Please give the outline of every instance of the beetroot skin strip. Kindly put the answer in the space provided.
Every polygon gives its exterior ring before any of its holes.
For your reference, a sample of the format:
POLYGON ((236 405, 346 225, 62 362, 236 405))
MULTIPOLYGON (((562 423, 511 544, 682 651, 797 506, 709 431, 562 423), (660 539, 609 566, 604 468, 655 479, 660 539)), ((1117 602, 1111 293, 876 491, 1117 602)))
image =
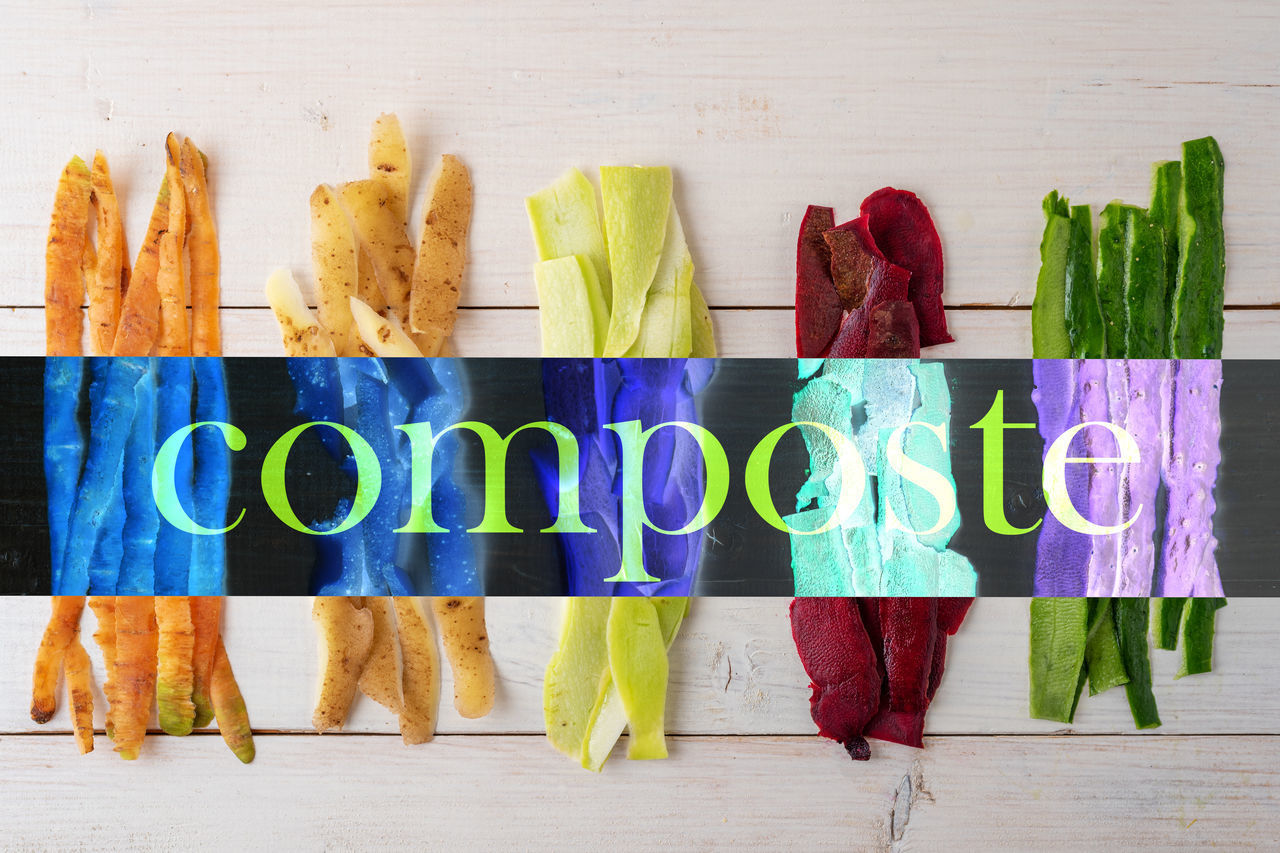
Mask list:
POLYGON ((867 218, 871 235, 877 247, 889 261, 912 272, 908 298, 916 309, 922 346, 931 346, 954 341, 948 332, 942 298, 943 286, 943 254, 940 238, 926 206, 912 193, 887 187, 868 196, 862 203, 860 213, 867 218))
POLYGON ((933 655, 933 646, 937 624, 937 598, 887 597, 880 600, 881 627, 884 638, 884 659, 889 688, 889 708, 893 711, 912 712, 923 711, 927 706, 926 696, 933 655))
POLYGON ((795 319, 797 355, 803 358, 825 356, 841 325, 843 309, 831 275, 830 266, 830 251, 822 234, 834 226, 834 213, 831 208, 809 205, 801 224, 797 246, 795 319))
POLYGON ((840 742, 855 760, 869 759, 869 749, 863 736, 864 729, 879 709, 882 689, 875 651, 862 621, 855 599, 840 597, 808 597, 794 599, 790 606, 792 633, 804 667, 811 680, 811 713, 821 735, 840 742))

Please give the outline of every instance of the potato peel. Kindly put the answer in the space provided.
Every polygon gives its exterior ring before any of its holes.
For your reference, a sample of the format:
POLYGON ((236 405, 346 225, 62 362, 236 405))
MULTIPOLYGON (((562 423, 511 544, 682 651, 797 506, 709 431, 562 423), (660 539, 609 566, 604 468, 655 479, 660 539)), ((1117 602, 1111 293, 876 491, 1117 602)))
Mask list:
POLYGON ((438 333, 447 338, 455 324, 466 257, 467 240, 473 205, 473 188, 469 173, 464 164, 454 155, 443 155, 429 182, 423 222, 413 273, 409 328, 420 334, 438 333))
POLYGON ((389 202, 389 189, 384 182, 369 179, 343 184, 338 191, 341 201, 351 218, 360 247, 371 263, 380 289, 393 313, 402 324, 408 324, 410 308, 410 290, 413 277, 414 253, 403 224, 389 202))
POLYGON ((403 743, 413 745, 428 742, 434 737, 438 715, 440 684, 439 657, 435 639, 420 600, 416 598, 397 597, 393 600, 403 660, 404 711, 399 718, 403 743))
POLYGON ((402 663, 400 647, 397 640, 394 608, 389 597, 365 597, 365 607, 372 614, 374 630, 370 655, 359 678, 359 687, 362 693, 390 710, 398 716, 404 709, 404 696, 402 682, 402 663))
POLYGON ((313 601, 312 616, 319 627, 321 658, 321 675, 319 695, 313 715, 313 724, 318 732, 342 729, 361 676, 372 650, 374 635, 374 616, 368 609, 357 609, 349 598, 319 596, 313 601))
POLYGON ((332 357, 336 355, 333 342, 328 333, 319 323, 308 307, 296 282, 288 270, 282 268, 274 272, 269 278, 265 290, 267 298, 279 325, 285 351, 288 356, 303 357, 311 356, 332 357))
POLYGON ((420 357, 424 354, 404 331, 393 317, 384 318, 380 316, 369 306, 352 296, 349 301, 350 311, 363 349, 361 354, 371 355, 384 358, 405 357, 420 357))
POLYGON ((318 321, 329 334, 338 356, 360 356, 359 341, 348 300, 358 294, 359 273, 357 241, 350 221, 331 186, 322 184, 314 190, 310 199, 312 264, 318 288, 318 321))
POLYGON ((374 121, 368 153, 370 177, 386 184, 389 190, 388 202, 399 219, 402 227, 407 227, 408 198, 411 176, 411 162, 404 135, 398 117, 392 113, 383 113, 374 121))
POLYGON ((494 663, 490 653, 483 597, 434 597, 432 607, 454 678, 454 705, 460 716, 471 719, 483 717, 493 708, 496 685, 494 663))

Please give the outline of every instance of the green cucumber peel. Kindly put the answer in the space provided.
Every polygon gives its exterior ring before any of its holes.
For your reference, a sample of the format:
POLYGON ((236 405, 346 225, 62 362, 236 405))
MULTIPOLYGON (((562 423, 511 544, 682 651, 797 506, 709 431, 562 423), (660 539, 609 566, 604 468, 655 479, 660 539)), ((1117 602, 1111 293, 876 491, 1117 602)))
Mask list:
POLYGON ((1169 309, 1176 289, 1179 232, 1178 223, 1178 206, 1182 180, 1181 162, 1177 161, 1160 161, 1152 165, 1152 198, 1150 208, 1151 218, 1160 225, 1164 232, 1165 302, 1164 323, 1166 340, 1170 340, 1172 313, 1169 309))
POLYGON ((1085 679, 1084 668, 1088 629, 1088 600, 1084 598, 1033 598, 1030 605, 1030 715, 1034 718, 1069 723, 1073 721, 1076 705, 1085 679))
POLYGON ((1173 650, 1177 648, 1184 612, 1188 599, 1184 597, 1151 598, 1151 630, 1155 648, 1165 650, 1173 650))
POLYGON ((1171 355, 1176 358, 1220 358, 1222 350, 1225 267, 1225 240, 1223 226, 1224 194, 1224 161, 1217 143, 1211 136, 1183 143, 1182 178, 1178 201, 1178 252, 1175 288, 1170 303, 1171 355))
POLYGON ((1166 358, 1168 350, 1165 330, 1166 304, 1165 263, 1164 255, 1165 237, 1163 228, 1142 208, 1131 207, 1125 209, 1126 219, 1124 274, 1124 291, 1126 318, 1125 356, 1129 358, 1166 358))
POLYGON ((1049 193, 1043 202, 1046 224, 1041 244, 1041 266, 1036 283, 1036 290, 1032 308, 1032 334, 1033 356, 1037 358, 1066 358, 1071 356, 1071 344, 1066 325, 1066 271, 1071 225, 1067 200, 1059 195, 1056 190, 1049 193))
POLYGON ((1175 678, 1181 678, 1187 675, 1211 672, 1216 610, 1226 606, 1226 600, 1222 598, 1188 598, 1183 612, 1182 627, 1182 662, 1175 678))
POLYGON ((1114 687, 1126 684, 1129 680, 1121 656, 1114 624, 1111 598, 1090 599, 1090 615, 1089 634, 1086 647, 1086 664, 1090 696, 1096 695, 1114 687))
POLYGON ((1126 358, 1126 345, 1128 336, 1125 285, 1126 254, 1128 250, 1129 211, 1133 208, 1118 201, 1114 201, 1105 206, 1100 216, 1096 275, 1100 307, 1105 329, 1108 358, 1126 358))
POLYGON ((662 258, 672 196, 672 174, 668 167, 601 167, 600 174, 604 219, 604 230, 612 281, 612 300, 610 321, 603 352, 608 357, 625 355, 638 335, 646 299, 662 258))
MULTIPOLYGON (((596 701, 587 722, 585 740, 579 757, 583 767, 594 772, 601 770, 628 724, 627 714, 610 670, 606 669, 600 678, 596 701)), ((651 600, 656 611, 660 629, 665 648, 669 650, 677 635, 690 606, 690 599, 674 597, 656 597, 651 600)))
POLYGON ((1102 358, 1107 356, 1106 330, 1101 311, 1095 267, 1096 260, 1091 207, 1087 205, 1075 205, 1070 208, 1071 225, 1065 275, 1066 299, 1066 326, 1071 345, 1071 358, 1102 358))
POLYGON ((567 257, 538 262, 534 269, 538 298, 543 357, 578 357, 589 358, 597 355, 594 320, 595 314, 590 295, 593 288, 598 290, 595 269, 585 255, 575 255, 567 257))
POLYGON ((1149 600, 1145 598, 1114 598, 1113 603, 1113 613, 1120 652, 1129 680, 1125 685, 1126 694, 1135 726, 1139 729, 1155 728, 1161 725, 1153 692, 1148 637, 1149 615, 1149 600))

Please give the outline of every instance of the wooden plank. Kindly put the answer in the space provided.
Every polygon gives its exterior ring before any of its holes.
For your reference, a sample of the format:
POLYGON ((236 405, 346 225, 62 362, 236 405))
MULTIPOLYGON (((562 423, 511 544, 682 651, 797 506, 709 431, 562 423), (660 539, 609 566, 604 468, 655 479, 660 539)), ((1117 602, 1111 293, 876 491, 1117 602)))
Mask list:
MULTIPOLYGON (((947 319, 956 343, 926 349, 922 355, 931 358, 1030 358, 1032 354, 1029 310, 966 309, 950 311, 947 319)), ((462 309, 453 340, 457 355, 480 357, 533 357, 541 353, 536 309, 462 309)), ((720 309, 712 311, 718 346, 722 357, 763 357, 786 358, 795 356, 793 311, 789 309, 720 309)), ((1223 357, 1236 359, 1280 357, 1280 310, 1227 310, 1223 357)), ((266 309, 222 309, 224 352, 230 356, 282 356, 283 350, 273 315, 266 309)), ((37 308, 0 308, 0 356, 44 355, 44 310, 37 308)))
POLYGON ((10 849, 77 849, 90 838, 96 850, 207 849, 361 849, 396 848, 575 850, 655 848, 890 849, 1193 849, 1225 843, 1235 849, 1273 849, 1280 838, 1279 739, 1200 737, 1148 739, 1018 737, 929 739, 924 751, 877 745, 872 762, 852 763, 838 746, 808 738, 673 738, 668 761, 625 762, 620 749, 598 777, 581 769, 542 742, 529 737, 445 737, 412 749, 387 736, 258 736, 258 758, 250 768, 239 765, 216 737, 198 736, 146 743, 141 760, 128 765, 106 750, 79 757, 69 737, 7 737, 0 741, 0 817, 10 849))
MULTIPOLYGON (((809 716, 809 684, 794 650, 787 615, 788 599, 698 598, 673 650, 667 724, 670 732, 697 735, 809 734, 817 731, 809 716)), ((990 598, 977 600, 961 631, 949 644, 947 676, 927 719, 931 734, 1029 734, 1065 731, 1093 734, 1135 734, 1122 689, 1082 699, 1074 727, 1027 719, 1027 600, 990 598)), ((1219 614, 1214 673, 1174 681, 1179 655, 1161 650, 1153 653, 1155 690, 1164 726, 1141 734, 1154 737, 1188 734, 1280 734, 1280 659, 1273 653, 1280 641, 1272 600, 1240 598, 1219 614)), ((234 598, 227 603, 227 647, 256 729, 309 731, 317 662, 309 598, 234 598)), ((440 727, 443 733, 543 733, 542 675, 556 642, 561 604, 557 598, 488 598, 488 625, 500 683, 495 711, 481 720, 463 720, 451 708, 452 682, 446 666, 440 727)), ((0 628, 0 734, 70 730, 65 707, 47 726, 36 726, 28 717, 31 666, 49 608, 45 598, 10 598, 0 628)), ((346 731, 381 733, 396 732, 395 720, 372 701, 357 700, 346 731)), ((85 616, 83 632, 92 633, 93 617, 85 616)), ((100 681, 102 668, 94 646, 96 673, 100 681)))
POLYGON ((309 258, 307 200, 315 184, 362 177, 369 124, 380 110, 396 110, 404 121, 420 176, 441 151, 460 153, 474 170, 477 198, 465 305, 529 306, 533 252, 521 200, 570 165, 669 163, 677 170, 677 196, 705 293, 714 307, 789 305, 796 229, 806 203, 826 203, 851 216, 862 197, 884 184, 914 189, 931 205, 946 247, 949 304, 1030 304, 1041 229, 1040 198, 1055 186, 1078 202, 1146 201, 1151 161, 1176 157, 1183 138, 1213 132, 1227 157, 1228 303, 1276 304, 1274 235, 1280 231, 1274 139, 1280 134, 1280 86, 1272 48, 1280 32, 1280 13, 1273 4, 1193 5, 1173 15, 1155 0, 1090 8, 981 2, 939 13, 924 2, 865 4, 852 24, 819 5, 789 8, 783 16, 766 0, 693 4, 664 0, 591 16, 565 0, 523 8, 455 0, 415 15, 386 0, 354 6, 232 1, 201 10, 197 48, 164 35, 192 24, 185 12, 157 3, 61 1, 10 6, 0 44, 8 138, 0 187, 0 305, 39 305, 44 240, 55 179, 68 156, 101 148, 110 155, 134 250, 163 169, 162 142, 168 130, 191 134, 210 155, 212 190, 222 241, 225 305, 263 305, 262 280, 278 264, 305 272, 309 258))

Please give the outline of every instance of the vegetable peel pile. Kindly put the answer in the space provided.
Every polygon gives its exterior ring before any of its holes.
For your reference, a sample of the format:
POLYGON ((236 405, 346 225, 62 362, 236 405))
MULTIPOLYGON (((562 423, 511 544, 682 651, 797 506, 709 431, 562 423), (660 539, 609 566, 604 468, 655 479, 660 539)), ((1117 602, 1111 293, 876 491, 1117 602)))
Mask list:
MULTIPOLYGON (((316 596, 311 612, 319 634, 321 656, 319 691, 312 722, 318 732, 342 729, 357 691, 364 694, 397 715, 405 744, 421 744, 433 739, 438 718, 440 687, 440 658, 430 620, 421 599, 410 597, 363 597, 316 596)), ((454 677, 454 707, 463 718, 484 717, 494 706, 496 678, 484 617, 483 597, 435 597, 430 604, 454 677)))
POLYGON ((1046 450, 1069 429, 1079 429, 1066 455, 1095 461, 1067 466, 1061 488, 1077 511, 1086 511, 1090 523, 1101 527, 1091 535, 1066 528, 1053 512, 1046 512, 1037 547, 1035 594, 1047 596, 1222 596, 1223 590, 1215 555, 1214 494, 1220 460, 1222 364, 1219 360, 1040 360, 1034 362, 1034 401, 1046 450), (1112 432, 1099 426, 1080 426, 1100 422, 1121 426, 1136 448, 1138 461, 1127 462, 1112 432), (1166 517, 1160 519, 1155 508, 1163 492, 1166 517))
MULTIPOLYGON (((245 703, 231 669, 219 628, 221 598, 207 597, 122 595, 89 597, 88 603, 98 622, 94 637, 102 652, 107 674, 102 689, 108 704, 105 714, 105 731, 123 760, 139 758, 153 706, 158 705, 160 724, 166 734, 184 736, 216 719, 225 742, 238 759, 247 764, 256 756, 245 703)), ((82 755, 94 749, 94 708, 90 659, 78 637, 86 598, 82 596, 53 596, 51 617, 38 650, 33 677, 32 719, 43 724, 52 718, 57 706, 56 687, 59 674, 64 673, 76 743, 82 755)))
POLYGON ((1216 611, 1227 605, 1224 598, 1182 597, 1033 598, 1030 608, 1030 716, 1071 724, 1085 683, 1091 696, 1123 684, 1135 726, 1141 730, 1162 725, 1153 691, 1148 635, 1152 635, 1156 649, 1181 649, 1181 665, 1175 678, 1211 671, 1216 611))
POLYGON ((1148 209, 1112 201, 1102 210, 1096 244, 1093 238, 1091 209, 1086 205, 1073 206, 1054 190, 1043 201, 1046 223, 1041 249, 1041 264, 1032 311, 1032 345, 1035 358, 1165 358, 1210 359, 1222 357, 1225 264, 1223 155, 1215 139, 1207 137, 1182 143, 1182 160, 1154 163, 1152 198, 1148 209))
MULTIPOLYGON (((425 460, 412 458, 427 442, 410 439, 409 430, 458 421, 465 406, 463 377, 453 358, 287 358, 287 368, 296 390, 295 410, 305 421, 344 425, 363 437, 380 464, 381 480, 376 499, 363 520, 328 536, 316 537, 316 562, 311 581, 312 592, 322 595, 412 595, 419 584, 437 594, 476 595, 484 589, 472 539, 462 523, 467 499, 453 477, 459 451, 458 433, 449 431, 435 442, 428 493, 417 495, 410 469, 423 467, 425 460), (444 530, 428 533, 396 533, 429 498, 433 518, 444 530)), ((332 426, 314 429, 315 436, 343 472, 352 479, 352 492, 358 488, 357 461, 352 448, 332 426)), ((353 512, 353 496, 336 499, 332 517, 309 524, 312 531, 335 530, 353 512)))
MULTIPOLYGON (((49 235, 46 272, 45 455, 53 592, 57 594, 221 594, 225 584, 225 542, 221 535, 195 537, 161 520, 151 491, 152 468, 163 440, 195 421, 227 421, 225 379, 220 356, 218 246, 206 181, 207 160, 191 139, 166 138, 166 172, 137 262, 130 270, 120 209, 104 154, 97 152, 91 170, 74 157, 59 181, 49 235), (81 358, 86 313, 80 307, 87 293, 90 353, 114 358, 81 358), (97 210, 97 250, 86 237, 90 215, 97 210), (81 424, 81 409, 87 409, 88 433, 81 424), (71 264, 72 253, 86 262, 71 264)), ((184 507, 194 505, 193 518, 210 528, 222 528, 230 489, 230 451, 217 431, 200 430, 178 451, 174 488, 184 507)))
POLYGON ((799 229, 796 270, 796 354, 803 358, 919 357, 921 348, 951 342, 942 301, 943 263, 941 241, 926 207, 913 193, 885 187, 864 199, 858 218, 836 226, 832 208, 809 205, 799 229))
POLYGON ((668 673, 668 652, 689 610, 688 597, 577 596, 567 599, 558 648, 547 666, 544 682, 544 714, 549 739, 554 747, 595 773, 600 771, 625 728, 629 730, 628 759, 666 759, 665 719, 668 673))
POLYGON ((890 467, 890 455, 902 454, 951 479, 950 445, 942 440, 949 426, 951 405, 944 364, 902 360, 809 359, 798 362, 803 385, 794 397, 793 415, 809 451, 808 478, 796 496, 796 512, 783 519, 793 532, 790 537, 795 593, 800 596, 896 595, 919 596, 974 595, 977 576, 967 558, 946 547, 961 522, 954 506, 944 509, 930 493, 890 467), (863 464, 850 466, 834 444, 833 435, 856 447, 863 464), (857 505, 848 505, 849 495, 860 495, 857 505), (860 477, 861 483, 845 483, 845 477, 860 477), (915 428, 897 430, 907 424, 918 424, 915 428))
POLYGON ((694 266, 672 195, 673 175, 668 167, 600 167, 601 205, 589 180, 577 169, 569 169, 553 184, 526 199, 526 208, 539 260, 534 269, 544 356, 587 357, 713 358, 716 354, 709 310, 694 280, 694 266))
POLYGON ((854 761, 870 759, 869 737, 922 749, 925 715, 943 676, 947 637, 956 634, 972 602, 971 598, 894 597, 890 598, 808 597, 793 599, 789 610, 794 641, 811 684, 811 713, 821 735, 841 743, 854 761))
POLYGON ((374 123, 369 149, 370 177, 333 187, 321 184, 310 198, 313 273, 316 280, 318 312, 313 313, 293 276, 283 268, 269 277, 265 292, 279 324, 286 353, 291 356, 335 356, 430 357, 450 355, 447 344, 457 318, 473 204, 471 176, 459 157, 443 154, 428 179, 423 217, 416 251, 406 230, 411 182, 410 154, 397 116, 383 113, 374 123))

